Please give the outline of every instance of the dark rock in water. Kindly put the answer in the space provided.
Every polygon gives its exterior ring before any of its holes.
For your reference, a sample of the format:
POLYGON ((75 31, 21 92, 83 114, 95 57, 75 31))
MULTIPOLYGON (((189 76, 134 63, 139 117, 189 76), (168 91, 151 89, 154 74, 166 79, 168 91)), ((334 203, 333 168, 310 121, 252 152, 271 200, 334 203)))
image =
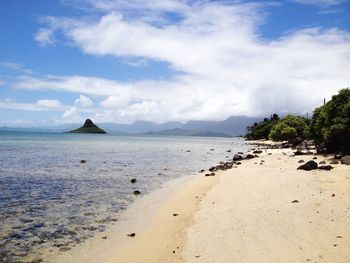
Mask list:
POLYGON ((215 173, 213 171, 212 173, 208 174, 210 173, 206 174, 204 175, 206 176, 215 176, 215 173))
POLYGON ((325 170, 329 171, 330 170, 334 168, 330 165, 321 165, 323 166, 319 166, 318 169, 325 170))
POLYGON ((134 178, 129 181, 132 183, 136 183, 137 180, 134 178))
POLYGON ((236 162, 236 165, 241 165, 241 162, 236 162))
POLYGON ((211 172, 216 170, 216 167, 213 167, 209 168, 209 171, 211 172))
POLYGON ((229 153, 232 151, 230 150, 225 151, 229 153))
POLYGON ((255 154, 261 154, 263 152, 260 150, 256 150, 252 152, 255 154))
POLYGON ((186 150, 186 152, 191 152, 191 150, 186 150))
POLYGON ((37 259, 33 259, 33 260, 29 262, 32 263, 42 263, 43 261, 43 259, 39 258, 35 258, 37 259))
POLYGON ((84 160, 81 160, 78 162, 82 163, 86 163, 88 161, 84 160))
POLYGON ((313 170, 318 168, 318 164, 314 161, 310 160, 312 161, 309 161, 306 163, 302 165, 297 168, 299 170, 304 170, 308 171, 313 170))
POLYGON ((101 129, 96 125, 89 119, 86 119, 86 120, 83 126, 77 129, 70 131, 70 133, 90 133, 105 134, 106 132, 102 129, 101 129))
POLYGON ((198 172, 202 173, 205 172, 205 171, 206 170, 202 169, 198 172))
POLYGON ((337 159, 339 160, 343 157, 340 155, 334 155, 334 159, 337 159))
POLYGON ((302 160, 299 160, 298 163, 304 163, 306 161, 302 160))
POLYGON ((34 221, 33 219, 29 218, 20 218, 19 220, 23 223, 30 223, 34 221))
POLYGON ((350 165, 350 155, 347 155, 341 158, 341 163, 343 164, 350 165))
POLYGON ((333 161, 329 161, 331 162, 329 163, 334 165, 335 164, 339 164, 339 161, 335 160, 331 160, 333 161))
POLYGON ((132 237, 135 237, 137 235, 135 233, 131 233, 126 236, 132 237))
POLYGON ((40 228, 44 226, 46 224, 43 222, 39 222, 41 223, 36 223, 32 226, 35 228, 40 228))
POLYGON ((319 164, 326 164, 326 162, 324 161, 320 161, 319 164))
POLYGON ((132 193, 135 195, 138 195, 142 193, 138 190, 136 190, 132 193))
POLYGON ((237 154, 236 153, 233 157, 233 161, 236 161, 244 159, 243 158, 241 155, 237 154))
POLYGON ((238 152, 236 153, 242 155, 244 153, 242 152, 238 152))

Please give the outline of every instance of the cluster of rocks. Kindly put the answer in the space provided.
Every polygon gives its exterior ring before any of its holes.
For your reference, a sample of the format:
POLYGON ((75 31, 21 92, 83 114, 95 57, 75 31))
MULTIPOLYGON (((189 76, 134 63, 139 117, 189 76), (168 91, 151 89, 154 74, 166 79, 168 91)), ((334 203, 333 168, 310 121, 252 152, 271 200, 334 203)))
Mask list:
MULTIPOLYGON (((209 168, 209 172, 211 173, 206 173, 205 176, 214 176, 215 174, 214 172, 216 171, 232 169, 233 168, 237 168, 237 166, 242 164, 241 161, 250 159, 258 157, 260 157, 256 154, 261 153, 262 153, 262 150, 257 150, 253 149, 253 154, 249 153, 245 154, 243 152, 239 152, 233 156, 232 161, 226 161, 228 162, 221 161, 219 164, 219 165, 209 168)), ((199 172, 203 172, 206 170, 202 170, 199 172)))
POLYGON ((330 165, 323 165, 319 166, 315 161, 311 160, 302 165, 297 168, 299 170, 305 170, 307 171, 319 169, 322 170, 328 170, 328 171, 334 168, 330 165))
POLYGON ((329 165, 326 165, 326 161, 321 161, 318 165, 315 161, 313 161, 317 159, 317 157, 314 157, 313 160, 311 160, 305 163, 304 160, 299 160, 299 163, 304 163, 304 164, 301 165, 296 169, 301 170, 305 170, 307 171, 319 169, 322 170, 326 170, 328 171, 334 168, 332 165, 336 165, 340 163, 339 162, 337 159, 340 159, 340 161, 341 164, 350 165, 350 155, 345 155, 347 156, 339 157, 335 156, 335 158, 329 162, 329 165))

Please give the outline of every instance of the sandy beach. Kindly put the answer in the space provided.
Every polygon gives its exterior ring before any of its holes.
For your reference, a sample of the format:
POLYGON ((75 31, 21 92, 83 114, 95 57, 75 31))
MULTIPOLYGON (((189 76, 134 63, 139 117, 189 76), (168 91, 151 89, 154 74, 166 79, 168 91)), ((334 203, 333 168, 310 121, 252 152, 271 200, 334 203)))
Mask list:
MULTIPOLYGON (((79 248, 74 249, 63 257, 58 258, 53 262, 202 262, 350 262, 350 167, 337 163, 331 171, 316 170, 310 171, 297 170, 299 160, 311 161, 314 155, 292 156, 291 149, 270 149, 264 151, 259 157, 242 161, 241 165, 229 170, 216 172, 215 176, 207 176, 200 174, 190 180, 186 180, 151 196, 147 196, 131 209, 128 216, 134 219, 123 222, 102 235, 108 236, 104 241, 99 235, 79 248), (135 237, 126 236, 135 232, 135 237)), ((316 163, 325 160, 328 165, 330 157, 317 155, 316 163)))

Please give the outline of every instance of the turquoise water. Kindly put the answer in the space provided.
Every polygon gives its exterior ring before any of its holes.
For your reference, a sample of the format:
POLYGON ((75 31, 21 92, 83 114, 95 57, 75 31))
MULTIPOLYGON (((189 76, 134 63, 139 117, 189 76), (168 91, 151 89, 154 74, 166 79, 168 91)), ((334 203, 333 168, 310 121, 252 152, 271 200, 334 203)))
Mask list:
POLYGON ((108 135, 37 133, 20 133, 0 132, 0 262, 26 262, 31 258, 40 256, 40 250, 48 247, 64 251, 106 229, 110 225, 118 220, 118 215, 134 200, 141 197, 132 194, 136 189, 145 194, 160 187, 168 180, 197 173, 201 169, 206 169, 229 157, 238 151, 245 151, 248 147, 241 138, 162 137, 124 137, 108 135), (135 184, 129 183, 132 178, 138 179, 135 184), (232 149, 232 154, 226 151, 232 149), (79 162, 86 159, 86 163, 79 162))

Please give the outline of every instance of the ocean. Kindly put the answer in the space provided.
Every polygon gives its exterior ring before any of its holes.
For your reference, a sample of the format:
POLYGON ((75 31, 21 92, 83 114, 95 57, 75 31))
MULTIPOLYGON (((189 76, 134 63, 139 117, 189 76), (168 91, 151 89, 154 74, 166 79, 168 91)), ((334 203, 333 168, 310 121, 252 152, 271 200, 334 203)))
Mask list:
POLYGON ((181 177, 197 174, 200 169, 207 169, 221 161, 230 160, 235 152, 247 150, 249 146, 240 138, 170 137, 127 137, 108 135, 48 133, 0 132, 0 262, 29 262, 34 258, 40 257, 40 250, 47 249, 65 251, 93 236, 97 233, 105 231, 110 225, 118 222, 118 217, 136 198, 160 188, 167 181, 181 177), (141 195, 133 195, 136 190, 140 191, 141 195), (136 179, 136 183, 131 183, 130 179, 136 179))

